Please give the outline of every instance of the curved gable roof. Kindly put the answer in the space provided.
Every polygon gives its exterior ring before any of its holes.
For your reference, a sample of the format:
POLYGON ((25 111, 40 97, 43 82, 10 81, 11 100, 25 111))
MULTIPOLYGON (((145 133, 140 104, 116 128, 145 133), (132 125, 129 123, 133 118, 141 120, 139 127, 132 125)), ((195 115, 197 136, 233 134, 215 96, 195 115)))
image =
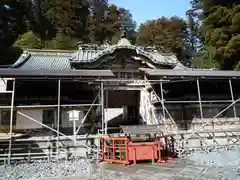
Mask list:
POLYGON ((88 63, 92 63, 97 61, 102 57, 109 54, 113 54, 116 50, 123 49, 135 50, 138 56, 143 56, 157 64, 168 65, 175 65, 179 62, 175 55, 171 54, 171 55, 162 54, 160 53, 156 50, 155 49, 150 51, 143 48, 143 47, 131 45, 120 45, 118 44, 116 45, 109 46, 102 50, 90 49, 92 50, 86 49, 81 49, 72 55, 71 59, 70 57, 71 62, 88 63))

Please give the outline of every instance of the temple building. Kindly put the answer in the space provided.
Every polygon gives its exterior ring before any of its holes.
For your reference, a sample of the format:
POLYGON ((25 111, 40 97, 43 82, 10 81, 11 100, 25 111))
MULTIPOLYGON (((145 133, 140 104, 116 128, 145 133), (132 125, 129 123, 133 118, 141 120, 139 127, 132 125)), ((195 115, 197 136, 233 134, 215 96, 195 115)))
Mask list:
MULTIPOLYGON (((106 113, 106 119, 112 119, 118 116, 121 116, 119 124, 113 124, 117 126, 121 124, 122 119, 126 118, 126 112, 131 119, 125 119, 122 124, 128 122, 138 124, 139 119, 142 119, 139 113, 140 95, 140 91, 144 84, 140 81, 135 83, 133 80, 144 80, 145 73, 141 68, 154 69, 188 69, 179 62, 174 54, 162 54, 152 47, 141 47, 133 45, 123 36, 117 44, 112 46, 108 45, 103 46, 91 45, 82 45, 77 52, 42 50, 34 50, 24 51, 20 58, 9 68, 24 71, 45 71, 58 72, 72 70, 76 71, 86 69, 91 73, 96 70, 112 70, 114 78, 110 78, 109 81, 105 81, 105 97, 107 94, 106 113), (119 79, 116 81, 111 81, 111 79, 119 79), (128 82, 124 82, 124 80, 132 80, 128 82)), ((21 107, 22 111, 38 119, 39 121, 51 126, 56 123, 57 115, 56 109, 57 103, 57 83, 50 79, 44 80, 18 79, 15 85, 15 92, 14 105, 21 107), (39 107, 48 106, 48 109, 39 107), (53 108, 49 106, 54 105, 53 108)), ((78 109, 77 104, 92 104, 93 98, 96 96, 94 90, 98 88, 97 85, 85 85, 76 81, 68 82, 61 81, 61 104, 66 106, 62 106, 64 110, 61 111, 61 127, 72 127, 72 123, 68 119, 67 112, 74 107, 69 108, 71 104, 78 109)), ((14 124, 16 129, 29 129, 42 128, 42 126, 36 123, 30 124, 26 118, 19 115, 14 110, 14 124)), ((4 111, 0 121, 2 125, 10 123, 7 120, 5 124, 5 120, 10 114, 4 111)), ((4 94, 1 101, 2 106, 6 106, 8 100, 4 94)), ((8 81, 8 90, 10 87, 11 81, 8 81)))
POLYGON ((76 52, 69 51, 37 50, 25 50, 15 63, 8 68, 0 68, 0 75, 2 79, 0 86, 0 126, 1 134, 14 133, 26 134, 30 137, 47 136, 55 136, 61 132, 60 136, 73 135, 74 142, 77 135, 86 134, 95 134, 101 131, 105 133, 118 132, 114 128, 124 125, 158 125, 165 122, 178 124, 178 128, 187 130, 192 121, 213 118, 238 118, 240 114, 238 100, 240 93, 239 80, 240 72, 196 69, 188 68, 181 64, 174 54, 160 53, 153 47, 144 47, 132 45, 124 35, 116 45, 104 45, 100 46, 92 44, 81 45, 76 52))
MULTIPOLYGON (((152 110, 151 106, 154 106, 154 110, 159 118, 167 113, 162 112, 162 104, 156 101, 156 97, 164 96, 165 101, 165 105, 172 115, 173 119, 182 120, 189 120, 195 117, 199 117, 204 114, 205 117, 211 117, 211 112, 214 113, 220 109, 223 105, 219 104, 223 99, 222 103, 227 103, 232 101, 231 93, 228 87, 229 81, 224 81, 219 79, 212 83, 212 80, 208 80, 207 76, 218 76, 222 79, 218 74, 223 75, 229 73, 220 71, 191 69, 183 66, 174 54, 169 54, 159 53, 154 47, 142 47, 133 45, 123 36, 116 45, 106 45, 98 46, 93 44, 80 46, 78 52, 43 50, 34 50, 24 51, 17 61, 9 67, 11 69, 22 71, 45 72, 56 73, 60 72, 84 70, 91 74, 98 70, 109 70, 113 73, 113 77, 105 77, 104 88, 105 119, 109 120, 121 116, 117 124, 113 123, 116 126, 127 123, 133 124, 146 123, 157 123, 150 114, 149 109, 152 110), (191 75, 193 77, 200 77, 201 91, 201 99, 203 102, 202 108, 206 110, 201 113, 199 107, 199 98, 197 94, 198 88, 196 82, 190 79, 191 75), (209 94, 214 93, 216 101, 215 105, 210 104, 212 108, 209 108, 208 100, 214 96, 209 94), (171 77, 169 76, 176 76, 179 78, 171 77), (170 79, 177 79, 173 81, 170 79)), ((42 126, 36 123, 30 124, 27 119, 16 113, 19 107, 26 113, 36 118, 41 122, 56 127, 58 97, 57 96, 58 88, 57 81, 46 77, 46 80, 30 78, 31 79, 23 78, 15 81, 15 91, 14 104, 15 108, 13 122, 16 129, 29 129, 42 128, 42 126)), ((69 81, 63 79, 61 83, 61 93, 60 102, 62 110, 60 127, 72 127, 72 123, 67 119, 69 118, 67 114, 69 110, 79 109, 78 104, 87 104, 91 105, 97 93, 96 89, 100 89, 99 83, 94 82, 85 78, 85 82, 78 80, 69 81)), ((0 121, 3 126, 9 124, 8 119, 10 115, 9 111, 2 109, 0 121)), ((7 109, 10 97, 10 95, 1 94, 1 105, 7 109)), ((12 85, 12 81, 8 79, 6 88, 11 89, 12 85)), ((228 116, 234 115, 231 108, 231 111, 224 113, 228 116)), ((80 112, 79 118, 84 117, 84 112, 80 112)), ((96 77, 100 79, 101 75, 96 72, 96 77)), ((235 83, 235 79, 230 83, 235 83)), ((88 111, 87 108, 83 111, 88 111)))

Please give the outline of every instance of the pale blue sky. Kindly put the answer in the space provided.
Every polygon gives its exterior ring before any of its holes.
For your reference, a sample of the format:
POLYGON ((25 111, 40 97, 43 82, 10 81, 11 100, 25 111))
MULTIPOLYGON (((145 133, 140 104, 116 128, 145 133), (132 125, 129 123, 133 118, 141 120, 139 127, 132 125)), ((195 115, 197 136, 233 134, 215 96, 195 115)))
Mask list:
POLYGON ((132 14, 135 21, 137 22, 138 26, 143 22, 147 20, 154 19, 164 16, 169 17, 176 15, 185 19, 186 19, 185 12, 190 9, 190 0, 109 0, 109 3, 112 3, 120 7, 122 7, 129 10, 132 14))

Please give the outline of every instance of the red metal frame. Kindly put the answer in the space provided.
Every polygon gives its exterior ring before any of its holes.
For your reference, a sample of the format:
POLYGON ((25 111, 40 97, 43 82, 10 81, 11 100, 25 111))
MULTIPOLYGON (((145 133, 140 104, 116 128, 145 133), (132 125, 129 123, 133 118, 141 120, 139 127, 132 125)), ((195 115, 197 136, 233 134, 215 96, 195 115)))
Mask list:
POLYGON ((102 137, 101 139, 102 155, 102 161, 113 163, 128 164, 132 163, 136 164, 137 161, 143 161, 150 160, 153 162, 163 163, 170 159, 168 156, 167 149, 168 151, 167 144, 162 144, 162 139, 156 139, 152 141, 148 142, 135 142, 131 141, 126 137, 102 137))
POLYGON ((101 141, 102 151, 102 160, 107 162, 114 163, 129 164, 128 153, 128 138, 126 137, 122 138, 118 138, 102 137, 101 141), (113 145, 106 145, 107 143, 107 141, 111 141, 112 142, 111 144, 113 145))

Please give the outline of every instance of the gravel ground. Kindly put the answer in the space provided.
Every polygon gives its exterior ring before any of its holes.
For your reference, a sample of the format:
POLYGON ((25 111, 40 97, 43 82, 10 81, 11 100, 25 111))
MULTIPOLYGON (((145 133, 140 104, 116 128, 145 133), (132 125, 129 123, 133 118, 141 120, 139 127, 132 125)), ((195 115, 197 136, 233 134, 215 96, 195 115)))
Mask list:
POLYGON ((24 163, 12 164, 14 165, 4 167, 4 165, 0 165, 0 180, 34 180, 39 178, 54 177, 61 177, 76 176, 89 177, 90 163, 89 163, 82 159, 72 159, 74 160, 66 161, 53 162, 43 161, 36 161, 32 163, 24 163))
POLYGON ((46 180, 166 180, 232 180, 240 180, 240 151, 230 151, 222 150, 224 151, 195 153, 184 157, 178 158, 168 162, 167 164, 153 164, 149 163, 145 164, 140 164, 128 166, 109 164, 95 165, 82 159, 74 159, 70 161, 60 161, 60 163, 43 161, 36 161, 33 163, 16 164, 11 166, 0 166, 0 180, 33 180, 37 179, 46 180))

